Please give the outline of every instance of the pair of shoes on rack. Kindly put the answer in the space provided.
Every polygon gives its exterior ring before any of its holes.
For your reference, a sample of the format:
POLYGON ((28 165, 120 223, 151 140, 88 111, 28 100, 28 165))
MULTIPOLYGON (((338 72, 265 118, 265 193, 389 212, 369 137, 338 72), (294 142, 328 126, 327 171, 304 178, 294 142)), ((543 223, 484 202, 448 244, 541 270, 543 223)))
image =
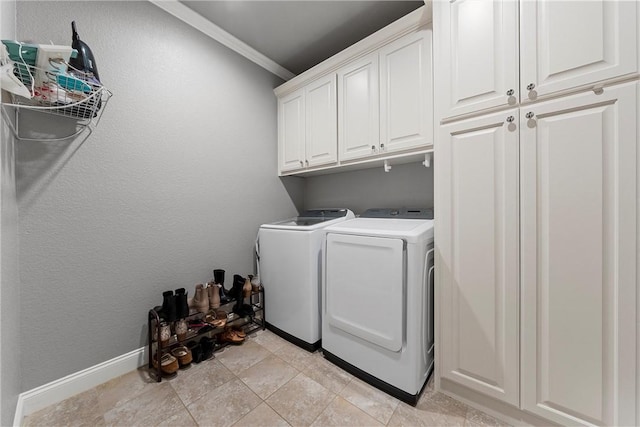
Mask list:
POLYGON ((161 307, 156 307, 155 310, 161 318, 168 322, 173 322, 178 319, 186 318, 189 314, 189 310, 187 294, 186 290, 183 288, 175 289, 175 296, 173 291, 167 291, 163 292, 163 302, 161 307))
POLYGON ((192 361, 197 364, 201 362, 209 359, 213 357, 213 353, 215 348, 215 343, 214 339, 204 336, 206 337, 201 338, 200 342, 191 341, 187 344, 187 348, 191 351, 192 355, 192 361))
POLYGON ((214 310, 220 307, 222 300, 221 294, 223 294, 222 285, 216 283, 212 281, 205 285, 201 283, 196 285, 194 298, 189 303, 189 307, 195 310, 196 312, 205 313, 210 310, 214 310))
MULTIPOLYGON (((160 368, 163 376, 170 377, 175 375, 179 368, 179 364, 178 360, 174 356, 169 353, 166 353, 161 356, 160 364, 160 368)), ((157 352, 153 358, 153 365, 157 370, 158 366, 157 357, 157 352)))
POLYGON ((178 361, 180 369, 186 369, 190 367, 193 360, 192 351, 187 347, 183 345, 176 347, 171 350, 171 355, 175 357, 178 361))
POLYGON ((224 330, 220 336, 221 340, 228 343, 237 345, 242 343, 245 341, 246 335, 244 331, 243 331, 241 327, 235 327, 231 326, 233 327, 228 327, 224 330))
POLYGON ((217 310, 206 315, 203 320, 212 326, 217 328, 226 326, 227 320, 227 315, 226 311, 222 310, 217 310))

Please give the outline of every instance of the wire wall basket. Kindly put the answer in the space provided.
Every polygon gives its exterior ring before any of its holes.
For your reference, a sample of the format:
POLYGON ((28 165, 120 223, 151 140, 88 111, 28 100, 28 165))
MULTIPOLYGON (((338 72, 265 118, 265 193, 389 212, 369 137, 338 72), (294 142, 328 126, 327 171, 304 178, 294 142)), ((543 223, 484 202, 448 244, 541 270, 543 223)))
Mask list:
POLYGON ((29 91, 31 98, 10 94, 11 102, 2 104, 2 110, 8 125, 15 137, 20 140, 43 141, 56 141, 72 138, 87 130, 91 132, 98 124, 112 93, 96 80, 92 75, 74 69, 66 63, 57 63, 48 69, 39 68, 35 66, 16 62, 12 72, 29 91), (21 115, 27 111, 66 117, 64 126, 56 127, 56 132, 49 134, 42 132, 29 132, 25 122, 21 120, 21 115))

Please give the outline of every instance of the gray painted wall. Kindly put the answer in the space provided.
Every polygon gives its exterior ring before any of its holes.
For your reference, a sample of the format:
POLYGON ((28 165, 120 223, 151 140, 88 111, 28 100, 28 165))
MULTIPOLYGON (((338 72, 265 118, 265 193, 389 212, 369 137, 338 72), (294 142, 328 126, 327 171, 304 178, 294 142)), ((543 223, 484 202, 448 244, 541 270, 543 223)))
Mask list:
POLYGON ((392 166, 391 172, 385 173, 382 167, 377 168, 306 178, 304 208, 332 207, 348 207, 358 214, 369 208, 382 207, 433 207, 433 166, 427 169, 419 163, 392 166))
MULTIPOLYGON (((14 140, 11 133, 0 115, 0 403, 0 424, 4 426, 12 425, 18 395, 21 391, 20 371, 20 291, 18 271, 17 208, 15 189, 14 158, 14 140)), ((16 2, 12 0, 0 1, 0 39, 14 39, 16 35, 16 2)))
POLYGON ((228 287, 233 273, 247 274, 253 271, 253 242, 260 223, 294 215, 302 203, 303 179, 278 179, 276 171, 276 99, 271 89, 281 83, 277 78, 147 2, 26 2, 17 3, 18 39, 69 44, 71 40, 70 22, 75 19, 81 39, 92 46, 102 81, 114 94, 97 129, 85 142, 78 140, 61 143, 19 143, 16 153, 17 186, 20 218, 20 271, 23 291, 21 303, 23 390, 27 390, 120 355, 145 345, 147 309, 161 303, 161 291, 185 286, 192 293, 196 283, 210 279, 213 267, 228 270, 228 287))
POLYGON ((347 206, 359 213, 372 206, 433 206, 433 172, 417 164, 395 166, 387 175, 381 168, 309 178, 276 178, 276 102, 272 90, 281 81, 147 2, 108 2, 18 2, 17 39, 62 44, 70 43, 70 20, 76 20, 81 38, 93 48, 103 83, 114 93, 99 126, 89 138, 55 143, 20 142, 16 149, 17 196, 20 216, 21 342, 22 390, 30 389, 94 365, 145 345, 147 309, 161 302, 161 291, 184 286, 192 293, 195 283, 209 279, 213 268, 225 268, 230 274, 253 272, 253 240, 259 224, 291 216, 304 207, 347 206))

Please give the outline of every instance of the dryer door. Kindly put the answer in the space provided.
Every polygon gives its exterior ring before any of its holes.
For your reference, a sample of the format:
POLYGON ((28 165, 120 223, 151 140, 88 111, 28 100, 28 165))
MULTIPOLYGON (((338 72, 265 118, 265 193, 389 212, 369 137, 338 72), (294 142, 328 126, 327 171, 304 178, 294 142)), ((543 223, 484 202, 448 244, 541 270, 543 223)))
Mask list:
POLYGON ((337 234, 327 234, 326 265, 325 307, 328 324, 357 337, 391 351, 400 351, 403 343, 404 321, 405 264, 404 241, 399 239, 337 234))

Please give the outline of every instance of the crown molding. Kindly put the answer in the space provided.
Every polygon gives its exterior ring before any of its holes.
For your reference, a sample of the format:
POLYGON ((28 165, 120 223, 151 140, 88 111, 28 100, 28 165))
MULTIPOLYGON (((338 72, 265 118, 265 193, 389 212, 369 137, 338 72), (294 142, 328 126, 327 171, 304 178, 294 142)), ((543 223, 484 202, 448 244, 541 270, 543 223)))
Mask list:
POLYGON ((225 46, 260 66, 270 72, 287 81, 296 75, 280 65, 235 37, 188 7, 176 0, 149 0, 151 3, 179 19, 225 46))

